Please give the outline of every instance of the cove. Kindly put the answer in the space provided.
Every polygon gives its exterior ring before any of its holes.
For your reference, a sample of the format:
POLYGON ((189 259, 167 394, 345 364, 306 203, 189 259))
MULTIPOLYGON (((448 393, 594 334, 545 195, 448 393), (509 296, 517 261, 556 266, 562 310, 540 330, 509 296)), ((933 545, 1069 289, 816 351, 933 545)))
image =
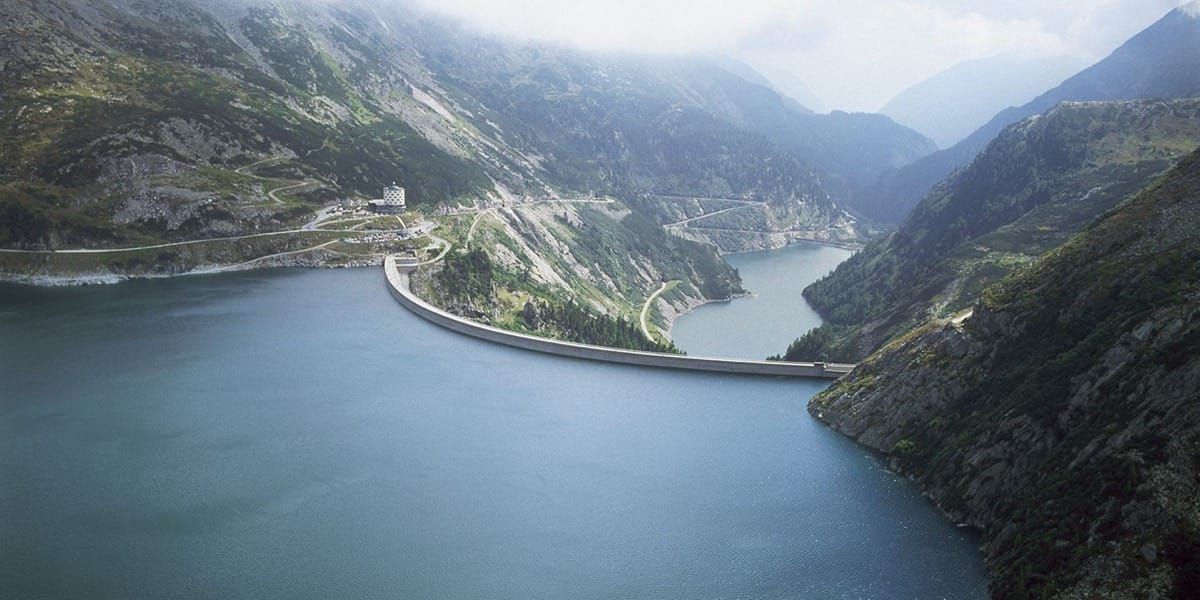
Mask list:
POLYGON ((828 273, 852 254, 850 250, 812 243, 802 242, 781 249, 725 255, 726 260, 740 272, 744 285, 753 295, 734 299, 729 302, 705 304, 677 318, 669 335, 679 348, 693 355, 752 359, 759 360, 775 354, 783 354, 792 341, 823 322, 820 317, 800 294, 806 286, 828 273))
POLYGON ((687 373, 559 358, 485 343, 432 326, 393 302, 376 267, 371 269, 264 271, 63 289, 0 288, 0 597, 764 598, 985 598, 985 573, 975 537, 950 525, 903 479, 888 472, 873 456, 812 420, 803 407, 824 382, 687 373))

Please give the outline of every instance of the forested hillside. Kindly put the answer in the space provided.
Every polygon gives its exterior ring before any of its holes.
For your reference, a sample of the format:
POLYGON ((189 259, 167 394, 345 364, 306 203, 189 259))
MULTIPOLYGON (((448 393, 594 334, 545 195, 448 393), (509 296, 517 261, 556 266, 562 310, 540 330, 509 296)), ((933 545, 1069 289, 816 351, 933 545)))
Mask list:
POLYGON ((966 320, 934 320, 883 347, 836 384, 812 400, 809 412, 862 443, 887 454, 895 467, 914 479, 953 520, 981 528, 996 598, 1194 598, 1200 581, 1200 399, 1200 152, 1194 152, 1160 180, 1104 217, 1066 244, 985 289, 966 320))

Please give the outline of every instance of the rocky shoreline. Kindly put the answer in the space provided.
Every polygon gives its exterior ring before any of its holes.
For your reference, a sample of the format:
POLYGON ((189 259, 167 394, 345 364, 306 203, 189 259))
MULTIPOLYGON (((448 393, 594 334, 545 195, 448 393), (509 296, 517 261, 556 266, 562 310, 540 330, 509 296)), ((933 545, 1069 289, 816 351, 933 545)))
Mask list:
POLYGON ((0 272, 0 283, 46 287, 68 287, 117 284, 125 281, 159 279, 175 277, 205 275, 264 269, 291 268, 359 268, 380 266, 383 261, 383 254, 369 258, 357 258, 347 260, 343 257, 331 257, 327 259, 316 259, 312 257, 290 256, 256 262, 206 264, 185 270, 150 271, 134 272, 95 271, 61 275, 0 272))

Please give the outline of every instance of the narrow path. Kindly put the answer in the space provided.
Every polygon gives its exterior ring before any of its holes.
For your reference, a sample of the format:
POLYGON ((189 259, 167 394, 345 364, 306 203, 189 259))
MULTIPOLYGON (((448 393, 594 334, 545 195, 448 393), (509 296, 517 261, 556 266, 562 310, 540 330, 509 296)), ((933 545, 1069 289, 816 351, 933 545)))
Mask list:
POLYGON ((307 187, 315 185, 320 185, 320 182, 310 179, 296 183, 287 185, 269 190, 266 195, 277 204, 282 204, 285 202, 275 195, 279 192, 299 188, 307 187))
POLYGON ((319 249, 324 248, 338 241, 339 240, 331 240, 326 242, 310 247, 297 250, 281 252, 263 256, 248 260, 237 264, 220 267, 217 271, 236 270, 255 263, 274 258, 285 256, 310 252, 319 249))
MULTIPOLYGON (((272 181, 276 182, 281 181, 278 179, 263 177, 250 172, 253 169, 265 164, 289 160, 289 158, 284 156, 268 157, 236 169, 234 171, 239 174, 263 181, 272 181)), ((267 191, 267 196, 278 205, 284 203, 276 194, 281 191, 315 185, 320 185, 319 181, 312 179, 306 179, 299 182, 291 182, 279 187, 267 191)))
POLYGON ((658 298, 661 294, 665 292, 672 281, 662 282, 662 286, 656 291, 646 300, 641 309, 639 319, 642 331, 648 341, 658 342, 651 333, 649 329, 647 318, 648 312, 651 306, 658 298))
POLYGON ((236 173, 253 177, 262 178, 249 172, 250 170, 267 163, 273 162, 277 162, 288 159, 287 157, 281 156, 274 156, 265 158, 235 169, 236 173))
POLYGON ((469 249, 471 245, 476 228, 484 215, 492 211, 494 208, 489 208, 478 212, 469 229, 465 242, 465 247, 469 249))
POLYGON ((701 201, 716 201, 733 202, 745 204, 759 204, 763 203, 762 201, 748 200, 744 198, 705 197, 675 195, 655 194, 651 194, 651 197, 657 198, 672 199, 694 200, 701 201))
MULTIPOLYGON (((233 236, 200 239, 132 247, 105 249, 75 249, 41 250, 0 249, 4 253, 31 254, 81 254, 131 252, 212 242, 231 241, 263 237, 310 233, 332 233, 357 234, 363 232, 349 229, 330 230, 326 229, 311 230, 299 229, 233 236)), ((379 230, 378 233, 397 233, 403 230, 379 230)))
POLYGON ((429 237, 437 243, 443 246, 442 250, 435 258, 417 263, 420 266, 432 264, 442 260, 450 250, 452 246, 450 242, 442 238, 430 234, 429 237))
POLYGON ((748 203, 704 214, 699 216, 693 217, 676 222, 664 225, 665 228, 680 226, 686 226, 691 222, 711 217, 736 210, 744 209, 753 206, 765 206, 766 202, 756 202, 754 203, 748 203))

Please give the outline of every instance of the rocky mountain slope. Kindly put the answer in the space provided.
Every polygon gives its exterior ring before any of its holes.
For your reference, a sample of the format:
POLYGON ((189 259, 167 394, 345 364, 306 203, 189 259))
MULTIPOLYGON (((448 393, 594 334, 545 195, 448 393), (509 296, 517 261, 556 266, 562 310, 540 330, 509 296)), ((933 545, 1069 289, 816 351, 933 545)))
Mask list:
POLYGON ((924 199, 897 231, 874 242, 803 292, 806 298, 825 318, 827 323, 792 346, 786 356, 854 361, 929 318, 945 317, 972 306, 982 288, 1061 243, 1130 194, 1148 184, 1181 157, 1200 145, 1200 100, 1065 103, 1044 114, 1009 127, 970 166, 950 177, 924 199))
POLYGON ((1200 151, 1185 157, 1169 174, 1100 219, 1066 244, 986 289, 968 317, 933 321, 885 346, 811 402, 808 410, 834 428, 889 456, 893 466, 914 479, 952 519, 981 529, 992 578, 991 589, 996 598, 1194 598, 1200 587, 1200 329, 1200 151))
MULTIPOLYGON (((672 282, 671 303, 684 308, 712 299, 723 299, 741 291, 740 278, 709 246, 670 236, 646 217, 615 201, 596 200, 565 203, 550 202, 495 207, 483 212, 444 216, 438 232, 454 246, 441 262, 427 266, 414 274, 414 286, 421 296, 457 314, 508 329, 576 341, 636 349, 661 350, 672 348, 669 341, 657 335, 648 336, 637 326, 645 300, 665 282, 672 282), (576 324, 581 321, 608 325, 594 328, 560 327, 563 320, 576 324)), ((650 321, 663 324, 663 316, 650 310, 650 321)))
POLYGON ((1180 98, 1200 96, 1200 3, 1194 3, 1174 10, 1132 38, 1106 58, 1024 105, 1004 110, 961 142, 884 175, 866 195, 864 213, 882 221, 899 222, 931 188, 956 169, 969 164, 1006 126, 1043 112, 1064 101, 1090 101, 1147 98, 1180 98))
POLYGON ((330 199, 374 196, 389 181, 404 181, 415 204, 468 204, 509 194, 538 197, 572 193, 612 194, 642 210, 637 199, 654 195, 748 199, 772 204, 773 227, 826 231, 831 239, 854 240, 861 235, 827 189, 909 162, 932 149, 922 136, 877 116, 812 114, 767 87, 748 81, 709 61, 595 56, 557 47, 517 44, 480 35, 402 6, 358 1, 190 0, 32 0, 0 6, 0 36, 7 50, 0 64, 0 128, 0 210, 6 217, 0 243, 9 248, 53 248, 187 239, 287 228, 330 199), (270 180, 310 182, 276 194, 270 180), (271 164, 249 172, 245 168, 266 159, 271 164))

